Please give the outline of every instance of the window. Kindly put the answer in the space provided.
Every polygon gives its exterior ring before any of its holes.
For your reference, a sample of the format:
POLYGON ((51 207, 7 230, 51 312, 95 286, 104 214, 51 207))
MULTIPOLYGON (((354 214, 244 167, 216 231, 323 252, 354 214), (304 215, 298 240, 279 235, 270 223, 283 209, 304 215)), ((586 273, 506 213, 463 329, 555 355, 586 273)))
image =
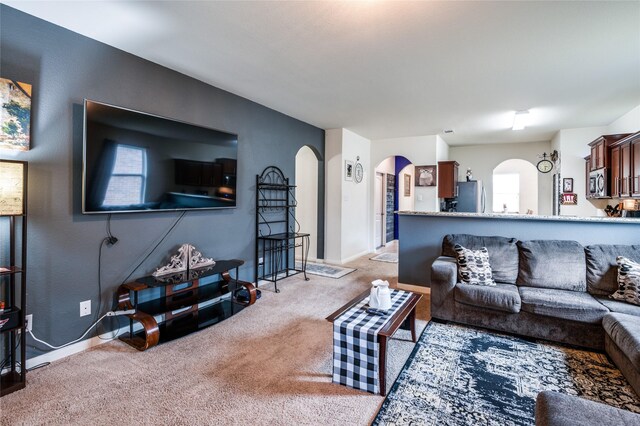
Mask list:
POLYGON ((516 173, 512 174, 493 174, 493 212, 504 212, 506 207, 507 212, 515 213, 519 212, 520 198, 520 175, 516 173))
POLYGON ((113 169, 107 187, 106 194, 104 199, 103 206, 118 206, 136 204, 140 204, 144 202, 146 179, 146 149, 132 146, 118 144, 116 147, 115 159, 113 169))

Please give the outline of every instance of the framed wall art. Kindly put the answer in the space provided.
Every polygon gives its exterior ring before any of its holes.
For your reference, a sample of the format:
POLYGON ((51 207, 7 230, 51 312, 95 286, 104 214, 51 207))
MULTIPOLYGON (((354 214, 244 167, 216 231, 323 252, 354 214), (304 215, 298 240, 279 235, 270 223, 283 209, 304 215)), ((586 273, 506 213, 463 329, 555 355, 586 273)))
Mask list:
POLYGON ((415 166, 415 186, 423 187, 436 186, 437 184, 437 165, 426 165, 424 166, 415 166))
POLYGON ((29 84, 8 79, 0 78, 0 149, 10 149, 24 151, 30 150, 30 122, 31 106, 32 86, 29 84))
POLYGON ((345 180, 348 181, 353 181, 353 175, 354 165, 353 161, 345 160, 345 180))
POLYGON ((411 175, 405 173, 403 177, 404 179, 404 196, 406 197, 410 197, 411 193, 411 184, 412 182, 411 175))
POLYGON ((563 178, 563 193, 573 193, 573 178, 563 178))

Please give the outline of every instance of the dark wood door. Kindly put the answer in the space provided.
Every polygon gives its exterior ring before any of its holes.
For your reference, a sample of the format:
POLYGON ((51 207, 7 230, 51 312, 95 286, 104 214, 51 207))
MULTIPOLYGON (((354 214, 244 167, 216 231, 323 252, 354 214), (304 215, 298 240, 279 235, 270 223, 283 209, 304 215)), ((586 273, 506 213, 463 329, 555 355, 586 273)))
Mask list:
POLYGON ((604 141, 600 142, 596 145, 597 160, 596 158, 596 168, 599 169, 605 167, 605 160, 606 156, 605 151, 605 145, 604 141))
POLYGON ((639 137, 631 143, 631 175, 632 195, 635 197, 640 197, 640 135, 639 137))
POLYGON ((591 147, 590 164, 590 170, 592 171, 597 169, 597 149, 595 145, 591 147))
POLYGON ((592 197, 590 190, 590 180, 591 162, 591 158, 592 157, 589 156, 585 157, 585 197, 588 199, 592 197))
POLYGON ((617 197, 621 191, 621 172, 620 167, 621 163, 620 156, 620 147, 615 147, 611 149, 611 179, 610 183, 611 187, 611 193, 613 197, 617 197))

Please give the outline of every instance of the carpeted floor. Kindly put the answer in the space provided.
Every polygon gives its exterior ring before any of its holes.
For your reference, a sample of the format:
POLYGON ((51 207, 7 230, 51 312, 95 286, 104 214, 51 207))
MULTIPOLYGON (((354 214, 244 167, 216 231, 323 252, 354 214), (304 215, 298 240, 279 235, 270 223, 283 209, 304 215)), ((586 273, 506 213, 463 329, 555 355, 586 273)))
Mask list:
POLYGON ((410 424, 433 426, 443 424, 454 426, 474 424, 493 425, 535 425, 535 398, 540 391, 548 390, 575 395, 635 412, 640 412, 640 401, 619 370, 607 360, 606 355, 544 342, 536 342, 466 326, 431 322, 419 340, 407 368, 401 373, 373 425, 410 424))
MULTIPOLYGON (((358 270, 338 280, 311 275, 306 283, 301 274, 278 282, 281 294, 272 293, 272 285, 263 287, 262 297, 256 304, 224 322, 178 340, 153 348, 146 352, 139 352, 118 341, 110 342, 27 374, 27 388, 0 399, 0 424, 163 424, 180 425, 209 424, 232 425, 365 425, 371 423, 384 398, 331 383, 332 353, 332 325, 323 319, 367 287, 377 277, 397 284, 397 264, 370 261, 366 257, 347 265, 358 270)), ((414 347, 408 332, 400 330, 389 346, 387 383, 392 384, 414 347)), ((418 315, 423 317, 428 301, 424 298, 418 315)), ((426 321, 419 321, 419 331, 424 327, 426 321)))

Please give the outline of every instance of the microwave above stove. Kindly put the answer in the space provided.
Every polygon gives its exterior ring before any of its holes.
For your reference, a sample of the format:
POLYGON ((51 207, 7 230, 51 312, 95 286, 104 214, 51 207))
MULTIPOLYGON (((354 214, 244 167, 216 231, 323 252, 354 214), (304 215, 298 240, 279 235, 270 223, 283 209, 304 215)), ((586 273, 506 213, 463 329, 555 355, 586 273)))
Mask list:
POLYGON ((590 172, 589 185, 589 192, 591 197, 598 198, 604 198, 609 197, 608 183, 607 176, 607 168, 602 168, 590 172))

